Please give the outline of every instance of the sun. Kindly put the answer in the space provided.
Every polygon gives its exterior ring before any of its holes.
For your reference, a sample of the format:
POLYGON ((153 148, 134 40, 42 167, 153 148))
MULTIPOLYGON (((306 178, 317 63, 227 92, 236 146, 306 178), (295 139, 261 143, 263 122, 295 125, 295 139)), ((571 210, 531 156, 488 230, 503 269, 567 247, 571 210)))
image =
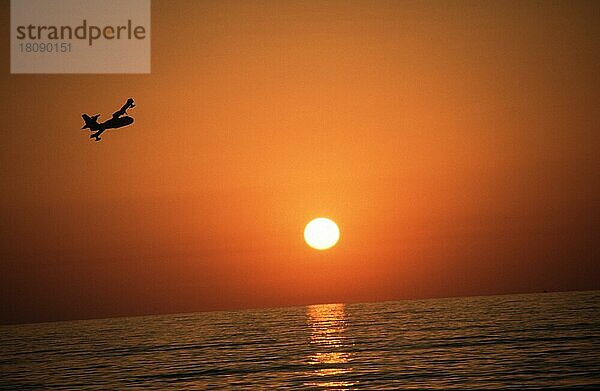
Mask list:
POLYGON ((304 238, 307 244, 311 247, 318 250, 325 250, 331 248, 338 242, 340 234, 339 228, 335 222, 328 218, 320 217, 309 222, 304 229, 304 238))

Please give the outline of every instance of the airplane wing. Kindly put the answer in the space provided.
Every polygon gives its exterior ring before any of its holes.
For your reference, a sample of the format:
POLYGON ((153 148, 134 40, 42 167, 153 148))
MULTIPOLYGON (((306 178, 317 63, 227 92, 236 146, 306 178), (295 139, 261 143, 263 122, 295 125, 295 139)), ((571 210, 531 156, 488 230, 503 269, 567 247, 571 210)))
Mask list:
POLYGON ((119 110, 112 114, 113 118, 117 118, 125 114, 126 114, 126 109, 135 107, 134 100, 131 98, 129 98, 123 106, 119 110))

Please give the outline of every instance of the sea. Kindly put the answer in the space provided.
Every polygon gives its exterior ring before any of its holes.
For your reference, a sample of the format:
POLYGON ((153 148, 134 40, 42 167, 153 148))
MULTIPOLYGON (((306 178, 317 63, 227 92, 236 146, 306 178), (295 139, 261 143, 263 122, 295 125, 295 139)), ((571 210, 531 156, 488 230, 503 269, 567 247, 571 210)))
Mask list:
POLYGON ((600 386, 600 291, 586 291, 435 299, 354 304, 322 304, 299 307, 197 313, 0 326, 0 390, 50 389, 55 390, 116 390, 129 389, 152 390, 251 389, 368 390, 401 389, 595 388, 600 386))

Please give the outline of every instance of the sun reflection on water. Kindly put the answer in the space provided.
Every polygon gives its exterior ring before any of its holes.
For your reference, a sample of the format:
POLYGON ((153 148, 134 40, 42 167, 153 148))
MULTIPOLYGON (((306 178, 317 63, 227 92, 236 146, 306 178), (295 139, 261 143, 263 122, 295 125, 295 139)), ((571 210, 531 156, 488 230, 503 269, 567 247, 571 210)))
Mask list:
POLYGON ((311 354, 307 362, 316 369, 307 375, 320 377, 319 381, 305 383, 306 386, 340 389, 352 386, 357 383, 344 380, 343 375, 352 372, 350 353, 347 350, 346 321, 344 304, 327 304, 307 306, 307 320, 311 333, 310 338, 311 354))

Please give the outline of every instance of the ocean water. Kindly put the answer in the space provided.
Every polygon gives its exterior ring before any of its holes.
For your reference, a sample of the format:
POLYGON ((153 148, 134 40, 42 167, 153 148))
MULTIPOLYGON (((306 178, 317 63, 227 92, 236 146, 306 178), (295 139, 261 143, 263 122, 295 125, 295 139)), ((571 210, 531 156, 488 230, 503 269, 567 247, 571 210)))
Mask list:
POLYGON ((333 304, 233 312, 216 312, 49 323, 0 327, 0 389, 179 389, 305 389, 484 388, 587 387, 600 386, 600 291, 530 294, 357 304, 333 304))

